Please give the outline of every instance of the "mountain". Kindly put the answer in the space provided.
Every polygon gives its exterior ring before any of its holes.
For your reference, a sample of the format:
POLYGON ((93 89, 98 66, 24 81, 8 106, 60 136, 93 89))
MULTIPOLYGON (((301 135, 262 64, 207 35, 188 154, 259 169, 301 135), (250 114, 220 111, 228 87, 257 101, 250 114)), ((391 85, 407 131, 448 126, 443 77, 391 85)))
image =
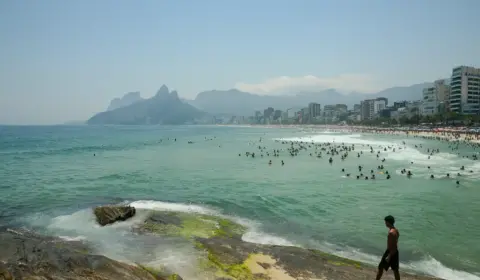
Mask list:
POLYGON ((87 124, 115 124, 130 125, 153 124, 183 124, 192 122, 196 119, 204 117, 206 114, 194 107, 180 100, 176 91, 169 92, 167 87, 163 85, 152 98, 141 100, 127 106, 104 112, 98 113, 87 121, 87 124))
POLYGON ((424 88, 433 86, 433 83, 420 83, 422 84, 417 84, 409 86, 399 87, 394 87, 386 89, 374 94, 367 96, 372 96, 369 98, 384 97, 389 99, 389 104, 393 104, 394 101, 399 101, 410 100, 410 101, 422 99, 422 92, 424 88))
POLYGON ((63 124, 63 125, 74 126, 80 125, 84 125, 87 123, 84 121, 68 121, 64 123, 63 124))
POLYGON ((365 99, 380 97, 386 97, 391 105, 394 101, 413 100, 421 100, 423 88, 433 85, 430 83, 423 83, 410 86, 402 87, 395 87, 383 90, 379 92, 370 94, 354 92, 349 94, 342 94, 334 89, 329 89, 317 92, 300 92, 294 95, 275 96, 259 95, 233 89, 225 91, 219 90, 207 91, 199 93, 194 100, 187 101, 188 103, 206 112, 215 114, 252 115, 254 111, 258 110, 262 111, 269 107, 284 110, 294 107, 305 107, 311 102, 321 103, 321 105, 336 104, 346 104, 350 107, 365 99))
POLYGON ((140 101, 145 100, 140 96, 140 92, 130 92, 125 94, 122 98, 116 98, 111 101, 109 107, 108 105, 107 111, 111 111, 120 108, 125 107, 140 101))

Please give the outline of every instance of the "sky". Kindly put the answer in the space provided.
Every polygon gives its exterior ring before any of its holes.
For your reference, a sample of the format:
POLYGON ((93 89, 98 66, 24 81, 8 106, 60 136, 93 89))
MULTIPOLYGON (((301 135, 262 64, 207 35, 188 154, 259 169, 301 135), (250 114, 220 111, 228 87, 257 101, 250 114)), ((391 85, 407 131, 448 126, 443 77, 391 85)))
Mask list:
POLYGON ((140 91, 143 97, 152 97, 162 84, 177 90, 182 98, 194 99, 198 92, 216 89, 223 90, 234 88, 260 94, 280 94, 302 88, 317 89, 335 88, 342 92, 373 92, 393 86, 407 86, 450 76, 452 68, 459 65, 480 66, 480 1, 476 0, 269 0, 256 1, 250 0, 174 0, 170 1, 154 0, 131 1, 121 0, 83 0, 79 1, 49 0, 0 1, 0 124, 56 124, 74 120, 85 120, 94 114, 106 109, 111 99, 132 91, 140 91))

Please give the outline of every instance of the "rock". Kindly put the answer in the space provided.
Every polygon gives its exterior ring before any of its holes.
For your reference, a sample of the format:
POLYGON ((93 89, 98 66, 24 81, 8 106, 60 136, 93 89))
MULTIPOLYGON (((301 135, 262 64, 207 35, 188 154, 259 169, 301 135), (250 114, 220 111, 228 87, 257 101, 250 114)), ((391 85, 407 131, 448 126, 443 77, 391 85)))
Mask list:
POLYGON ((137 266, 127 264, 116 261, 103 256, 90 254, 90 250, 85 245, 80 242, 73 242, 47 237, 24 231, 13 231, 9 230, 0 232, 0 279, 34 279, 43 280, 52 279, 61 280, 73 279, 88 280, 92 279, 105 280, 163 280, 166 279, 152 274, 148 271, 137 266))
MULTIPOLYGON (((366 264, 332 255, 321 251, 289 246, 262 245, 245 242, 240 239, 222 236, 216 236, 208 238, 196 238, 197 248, 204 250, 206 254, 206 262, 205 269, 210 271, 211 275, 217 275, 221 278, 246 279, 273 279, 282 279, 286 280, 303 279, 341 280, 374 279, 376 274, 376 267, 366 264)), ((401 270, 402 280, 426 280, 439 279, 426 276, 409 274, 401 270)), ((394 279, 392 273, 385 273, 383 279, 394 279)))
POLYGON ((227 219, 220 217, 192 213, 168 212, 154 211, 151 215, 136 231, 141 232, 147 232, 161 235, 186 238, 187 239, 192 239, 196 237, 202 237, 206 238, 216 236, 225 236, 239 238, 247 229, 243 226, 235 223, 227 219))
POLYGON ((96 217, 98 223, 103 226, 114 223, 118 221, 124 221, 134 216, 136 212, 136 208, 129 206, 121 206, 109 205, 107 206, 102 206, 94 208, 94 213, 96 217))

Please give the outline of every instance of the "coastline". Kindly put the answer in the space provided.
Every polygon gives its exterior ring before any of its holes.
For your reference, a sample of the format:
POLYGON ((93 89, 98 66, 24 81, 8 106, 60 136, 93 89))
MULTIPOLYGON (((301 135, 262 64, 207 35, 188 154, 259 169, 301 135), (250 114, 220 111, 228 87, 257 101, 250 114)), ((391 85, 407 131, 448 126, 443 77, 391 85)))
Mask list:
POLYGON ((330 125, 308 125, 310 124, 302 125, 294 124, 292 125, 216 125, 218 126, 231 127, 270 128, 293 129, 307 129, 320 131, 321 130, 329 130, 334 132, 351 133, 353 132, 358 133, 362 133, 379 134, 420 137, 433 140, 445 140, 451 142, 459 142, 480 144, 480 132, 475 132, 469 131, 463 128, 459 128, 447 127, 443 128, 427 129, 423 127, 416 129, 417 128, 403 127, 394 128, 363 126, 352 126, 330 125))
MULTIPOLYGON (((181 239, 191 243, 192 248, 196 250, 197 260, 194 266, 196 271, 174 271, 163 263, 156 262, 148 263, 128 262, 111 259, 96 251, 93 243, 78 241, 70 241, 56 237, 46 236, 23 230, 7 230, 0 233, 0 245, 3 249, 0 253, 0 275, 5 279, 96 279, 109 280, 126 279, 149 280, 179 280, 183 279, 220 280, 291 280, 295 279, 312 280, 339 280, 374 279, 377 267, 368 264, 337 256, 317 250, 303 248, 292 246, 264 245, 243 241, 242 236, 246 229, 241 225, 225 218, 203 214, 199 215, 183 212, 138 210, 144 218, 143 222, 131 228, 136 234, 181 239)), ((104 214, 110 224, 123 223, 125 206, 105 206, 106 210, 104 214)), ((401 270, 402 279, 432 280, 441 278, 415 274, 401 270)), ((393 279, 393 274, 390 272, 385 274, 383 279, 393 279)), ((97 219, 102 215, 96 211, 97 219)))

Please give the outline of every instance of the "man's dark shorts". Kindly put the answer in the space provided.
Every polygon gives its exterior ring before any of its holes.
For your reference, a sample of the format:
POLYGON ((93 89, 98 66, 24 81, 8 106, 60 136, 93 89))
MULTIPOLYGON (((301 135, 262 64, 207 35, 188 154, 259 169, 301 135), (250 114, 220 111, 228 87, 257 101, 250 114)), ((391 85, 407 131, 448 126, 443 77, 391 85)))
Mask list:
POLYGON ((389 254, 388 248, 384 254, 378 266, 379 269, 383 269, 387 272, 390 267, 393 270, 398 270, 399 268, 399 255, 398 251, 390 257, 388 263, 386 259, 389 254))

